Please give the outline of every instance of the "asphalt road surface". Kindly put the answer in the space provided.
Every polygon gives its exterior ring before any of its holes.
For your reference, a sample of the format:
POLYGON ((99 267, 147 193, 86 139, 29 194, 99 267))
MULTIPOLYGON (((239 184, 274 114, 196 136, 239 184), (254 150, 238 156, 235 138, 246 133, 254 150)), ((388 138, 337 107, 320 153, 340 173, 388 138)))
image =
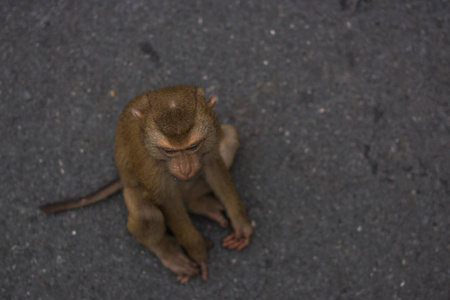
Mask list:
POLYGON ((444 0, 233 1, 57 1, 3 0, 0 9, 0 84, 1 172, 0 191, 0 299, 448 299, 450 276, 450 116, 450 3, 444 0), (92 206, 48 216, 37 209, 43 203, 84 195, 116 177, 112 147, 116 120, 128 100, 144 91, 177 84, 194 84, 220 96, 216 111, 222 122, 235 124, 241 134, 241 146, 231 172, 256 231, 250 245, 240 253, 221 248, 220 240, 230 232, 203 218, 193 217, 194 225, 216 245, 209 252, 209 278, 205 283, 196 277, 184 286, 125 229, 127 214, 121 194, 92 206))

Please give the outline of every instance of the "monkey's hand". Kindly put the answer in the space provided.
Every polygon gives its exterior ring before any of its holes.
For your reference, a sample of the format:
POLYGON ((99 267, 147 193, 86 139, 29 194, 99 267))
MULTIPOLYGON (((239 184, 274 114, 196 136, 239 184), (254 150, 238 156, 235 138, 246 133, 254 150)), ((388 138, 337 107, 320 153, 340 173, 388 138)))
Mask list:
POLYGON ((246 247, 250 241, 250 237, 253 233, 253 229, 247 220, 240 222, 236 226, 233 223, 234 232, 233 232, 223 239, 222 244, 223 247, 229 249, 235 249, 239 251, 246 247))

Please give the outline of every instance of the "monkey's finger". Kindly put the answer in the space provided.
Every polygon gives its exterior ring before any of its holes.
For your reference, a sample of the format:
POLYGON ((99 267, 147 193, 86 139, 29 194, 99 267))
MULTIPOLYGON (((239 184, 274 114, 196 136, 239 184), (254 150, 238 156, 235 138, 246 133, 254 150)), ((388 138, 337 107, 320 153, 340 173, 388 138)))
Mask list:
POLYGON ((231 241, 225 244, 223 244, 223 248, 224 247, 228 249, 235 249, 240 245, 240 241, 238 241, 234 240, 236 241, 231 241))
POLYGON ((235 239, 235 232, 233 232, 227 236, 223 239, 223 243, 226 243, 235 239))
POLYGON ((240 239, 236 238, 236 234, 231 234, 225 238, 222 243, 222 246, 228 249, 235 249, 239 251, 246 247, 249 243, 250 237, 245 235, 241 238, 240 239))
POLYGON ((237 246, 236 250, 239 251, 246 247, 249 243, 249 238, 245 238, 241 240, 239 246, 237 246))
POLYGON ((230 250, 234 249, 239 245, 235 242, 230 243, 221 245, 225 248, 230 250))
POLYGON ((228 248, 228 249, 232 249, 236 247, 240 244, 240 241, 238 240, 229 240, 231 241, 224 242, 223 241, 222 246, 228 248))
POLYGON ((201 272, 202 280, 205 281, 207 280, 208 271, 207 270, 207 264, 205 262, 201 262, 203 263, 200 263, 201 272))
POLYGON ((239 234, 235 232, 232 233, 223 239, 222 244, 224 246, 230 245, 232 244, 239 243, 239 242, 242 238, 246 238, 242 235, 244 234, 239 234))
POLYGON ((227 246, 231 244, 236 243, 237 240, 233 239, 231 240, 223 240, 222 243, 223 246, 227 246))

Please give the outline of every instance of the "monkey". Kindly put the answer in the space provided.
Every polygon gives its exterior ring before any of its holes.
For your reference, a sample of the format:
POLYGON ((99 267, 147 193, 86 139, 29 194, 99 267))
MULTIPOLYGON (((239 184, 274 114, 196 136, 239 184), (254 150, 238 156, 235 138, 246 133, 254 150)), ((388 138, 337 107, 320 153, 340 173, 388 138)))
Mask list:
POLYGON ((46 213, 88 205, 103 199, 122 189, 123 195, 128 212, 127 228, 135 238, 157 256, 163 265, 176 274, 178 282, 185 283, 199 274, 204 282, 208 277, 207 265, 207 251, 211 243, 199 233, 190 220, 188 213, 198 214, 209 218, 226 228, 231 222, 232 232, 222 240, 222 246, 228 249, 241 250, 249 244, 253 229, 249 222, 245 207, 238 195, 229 171, 239 145, 237 129, 232 125, 221 125, 213 110, 219 98, 213 93, 206 102, 203 89, 195 86, 179 85, 146 92, 132 99, 125 107, 118 120, 114 143, 114 159, 120 177, 95 193, 79 200, 44 205, 40 208, 46 213), (224 215, 224 211, 228 216, 229 222, 224 215))

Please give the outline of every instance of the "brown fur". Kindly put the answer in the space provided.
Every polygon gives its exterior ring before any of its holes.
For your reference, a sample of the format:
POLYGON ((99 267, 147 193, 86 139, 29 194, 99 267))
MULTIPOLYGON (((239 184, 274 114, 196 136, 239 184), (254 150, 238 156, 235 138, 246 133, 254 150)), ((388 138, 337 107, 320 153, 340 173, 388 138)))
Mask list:
MULTIPOLYGON (((179 281, 183 283, 200 273, 204 281, 207 277, 207 249, 210 243, 195 229, 188 215, 188 211, 211 218, 224 227, 228 226, 228 221, 223 214, 223 210, 228 214, 233 231, 223 241, 223 247, 240 250, 248 245, 253 230, 249 223, 245 209, 237 194, 228 169, 231 165, 239 145, 237 130, 231 125, 220 125, 212 109, 218 101, 214 94, 205 102, 203 89, 192 86, 175 86, 147 92, 132 99, 123 110, 118 122, 115 140, 115 160, 119 173, 126 205, 129 213, 127 227, 137 240, 158 256, 163 264, 176 274, 179 281), (173 235, 168 234, 166 227, 170 228, 173 235)), ((107 191, 117 190, 117 185, 108 187, 107 191)), ((58 209, 67 209, 60 205, 58 209)))

